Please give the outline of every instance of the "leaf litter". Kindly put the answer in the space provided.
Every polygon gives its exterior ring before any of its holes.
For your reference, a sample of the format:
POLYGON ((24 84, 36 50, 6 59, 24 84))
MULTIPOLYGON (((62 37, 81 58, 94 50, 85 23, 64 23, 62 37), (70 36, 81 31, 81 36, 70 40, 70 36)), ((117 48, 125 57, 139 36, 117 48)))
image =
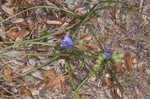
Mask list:
MULTIPOLYGON (((104 27, 105 33, 101 34, 101 31, 98 31, 96 35, 100 38, 98 39, 100 43, 105 45, 106 49, 113 49, 111 46, 118 48, 121 45, 117 44, 113 46, 113 41, 115 39, 123 45, 121 49, 125 51, 125 55, 123 59, 126 62, 124 63, 121 61, 117 63, 112 63, 112 66, 114 66, 117 72, 121 72, 121 70, 125 68, 124 66, 130 70, 134 69, 133 59, 132 55, 136 55, 134 51, 128 52, 128 45, 135 47, 138 42, 141 42, 137 39, 131 37, 137 33, 139 32, 133 29, 138 29, 136 26, 138 23, 138 21, 136 25, 132 25, 129 23, 135 21, 131 18, 130 20, 130 15, 128 15, 128 13, 119 12, 120 13, 116 12, 118 10, 109 9, 109 14, 111 14, 107 16, 106 12, 104 13, 100 13, 101 15, 90 18, 90 21, 95 24, 97 23, 97 22, 96 18, 102 15, 106 21, 102 24, 104 27), (122 17, 127 17, 126 22, 125 21, 121 21, 122 19, 118 19, 116 14, 121 14, 124 16, 122 17), (112 25, 110 20, 114 21, 113 25, 112 25), (130 30, 125 30, 130 26, 130 30), (117 25, 120 29, 116 28, 117 25), (106 22, 110 22, 109 24, 106 22)), ((49 35, 54 28, 58 30, 63 29, 60 27, 64 27, 73 23, 75 22, 71 20, 66 18, 68 16, 64 14, 62 16, 60 15, 61 11, 53 10, 53 11, 45 9, 43 10, 41 15, 35 14, 36 8, 35 10, 24 13, 24 14, 14 18, 9 21, 4 25, 6 32, 6 36, 8 41, 23 41, 21 40, 39 37, 41 34, 42 29, 47 29, 49 35), (46 17, 47 15, 52 17, 46 17), (48 20, 48 24, 46 21, 44 20, 48 20), (66 21, 67 25, 64 25, 66 21), (38 19, 39 16, 43 16, 39 18, 38 19)), ((59 87, 60 93, 54 92, 54 93, 50 91, 45 93, 46 94, 51 96, 49 97, 54 97, 58 96, 62 98, 62 97, 64 98, 65 97, 60 94, 64 94, 69 95, 71 95, 66 93, 67 88, 69 84, 68 83, 66 84, 67 80, 68 82, 69 77, 68 75, 64 75, 63 76, 61 72, 58 72, 61 65, 57 65, 53 62, 52 66, 47 66, 47 68, 51 68, 50 70, 45 69, 41 69, 37 72, 42 72, 44 76, 44 80, 35 80, 37 81, 41 81, 41 83, 45 86, 41 87, 46 90, 51 89, 52 89, 57 85, 61 84, 61 87, 59 87)), ((137 72, 132 76, 129 74, 120 76, 119 78, 120 82, 124 78, 128 84, 125 83, 126 86, 129 91, 131 91, 130 87, 130 83, 133 87, 137 85, 142 86, 141 91, 139 92, 144 93, 145 89, 150 90, 146 87, 149 85, 144 83, 140 83, 140 81, 135 77, 141 77, 137 72), (134 82, 129 80, 133 78, 134 82), (136 83, 136 84, 132 84, 132 82, 136 83)), ((94 42, 90 42, 93 41, 93 37, 90 35, 86 34, 87 32, 80 31, 80 33, 84 35, 79 39, 83 41, 83 44, 75 45, 75 47, 85 49, 93 49, 98 48, 98 45, 94 42)), ((83 90, 82 93, 84 94, 80 94, 81 98, 86 98, 88 99, 90 96, 95 97, 91 99, 96 99, 101 98, 96 95, 100 94, 105 96, 101 97, 102 98, 107 99, 104 94, 91 90, 91 88, 98 88, 93 86, 89 84, 82 86, 84 87, 82 88, 91 86, 87 90, 83 90)), ((19 11, 17 7, 22 8, 17 4, 21 1, 17 0, 14 2, 16 6, 16 10, 15 7, 14 9, 2 3, 2 11, 3 16, 0 16, 3 20, 4 19, 8 16, 12 16, 17 9, 19 11)), ((8 61, 9 60, 11 65, 5 67, 2 65, 0 66, 5 68, 3 69, 3 73, 2 73, 6 78, 12 76, 13 72, 11 71, 16 70, 17 64, 15 64, 11 63, 11 60, 16 60, 15 56, 14 59, 8 57, 8 61)), ((34 99, 35 96, 33 96, 31 91, 32 87, 27 87, 33 85, 29 83, 24 86, 20 85, 24 94, 34 99)), ((60 4, 57 0, 54 0, 50 1, 44 2, 39 1, 35 2, 30 1, 29 0, 27 4, 37 4, 35 3, 41 4, 49 2, 55 5, 68 7, 62 2, 62 0, 60 4)), ((28 52, 30 52, 30 50, 34 49, 38 50, 40 48, 39 45, 34 46, 31 44, 28 45, 32 48, 28 48, 24 47, 24 49, 28 52)), ((145 64, 139 64, 138 69, 141 73, 145 74, 145 64)), ((133 94, 137 94, 136 93, 132 91, 130 95, 125 89, 125 99, 129 99, 127 97, 131 95, 133 95, 131 97, 138 98, 133 94)), ((82 8, 78 10, 84 10, 81 12, 85 12, 86 7, 89 8, 91 7, 86 5, 85 3, 85 7, 80 7, 78 8, 82 8)), ((6 97, 8 94, 4 91, 1 93, 1 97, 6 97), (3 96, 2 93, 3 93, 5 94, 3 96)), ((23 81, 28 79, 22 76, 20 83, 27 83, 23 81)), ((112 84, 110 79, 106 79, 107 86, 112 84)), ((138 59, 138 55, 143 58, 144 56, 146 60, 149 58, 141 54, 136 54, 138 59)), ((41 57, 37 57, 35 62, 37 65, 39 60, 40 62, 41 57)), ((84 5, 84 1, 78 1, 80 2, 78 6, 82 6, 84 5)), ((132 6, 133 7, 129 8, 133 10, 139 8, 138 6, 132 6)), ((51 51, 49 48, 43 48, 46 53, 47 50, 47 52, 51 51)), ((12 86, 6 87, 4 83, 1 85, 5 87, 8 89, 12 87, 12 86)), ((58 34, 62 37, 64 37, 65 33, 61 34, 58 34)), ((27 58, 31 60, 35 56, 33 56, 29 57, 27 58)), ((147 76, 145 76, 144 82, 146 82, 147 76)), ((93 80, 95 84, 99 83, 95 80, 93 80)), ((31 68, 27 66, 27 67, 22 69, 25 71, 26 68, 31 68)), ((105 88, 106 91, 108 91, 106 87, 104 86, 101 88, 105 88)), ((83 67, 79 64, 77 64, 76 68, 79 66, 83 67)), ((24 63, 25 65, 29 63, 25 61, 24 63)), ((94 0, 90 1, 93 3, 96 1, 94 0)), ((147 22, 148 18, 143 20, 147 22)), ((15 95, 19 95, 21 96, 22 95, 18 93, 15 95)), ((76 73, 81 75, 81 73, 75 72, 76 73)), ((74 4, 73 6, 77 6, 78 5, 74 4)), ((146 27, 146 24, 142 25, 144 26, 146 27)), ((140 33, 143 34, 142 30, 140 33)), ((24 9, 26 7, 21 7, 24 9)), ((138 24, 144 24, 142 23, 142 22, 138 24)), ((144 28, 147 30, 149 28, 144 28)), ((17 86, 12 82, 14 84, 13 86, 17 86)), ((136 1, 132 1, 135 2, 138 4, 136 1)), ((53 53, 55 51, 53 50, 52 50, 53 53)), ((80 68, 78 71, 83 68, 80 68)), ((5 46, 1 46, 2 48, 5 46)), ((123 85, 124 83, 120 83, 123 85)), ((43 85, 38 84, 41 86, 43 85)), ((99 27, 102 28, 102 26, 99 27)), ((145 45, 144 42, 143 45, 145 45)), ((19 63, 18 66, 20 66, 19 63)), ((23 4, 26 2, 22 3, 23 4)), ((77 37, 78 38, 81 36, 77 37)), ((141 37, 142 38, 145 36, 141 37)), ((139 53, 141 52, 140 50, 139 53)), ((101 92, 103 91, 102 89, 101 92)))

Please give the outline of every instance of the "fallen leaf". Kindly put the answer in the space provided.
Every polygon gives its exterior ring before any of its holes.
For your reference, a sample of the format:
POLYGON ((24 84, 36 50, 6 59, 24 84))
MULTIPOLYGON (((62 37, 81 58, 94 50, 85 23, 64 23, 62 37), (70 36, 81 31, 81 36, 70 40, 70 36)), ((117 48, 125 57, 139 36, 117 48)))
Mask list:
POLYGON ((62 22, 60 23, 65 23, 66 22, 65 17, 61 17, 56 20, 62 22))
POLYGON ((88 47, 84 45, 75 45, 76 48, 84 49, 88 49, 88 47))
POLYGON ((57 99, 63 99, 63 97, 62 96, 58 96, 57 99))
POLYGON ((128 9, 135 10, 136 10, 140 7, 136 5, 137 6, 133 6, 128 9))
POLYGON ((22 18, 17 18, 10 21, 13 23, 20 23, 24 22, 24 19, 22 18))
POLYGON ((1 99, 8 99, 8 98, 7 94, 5 90, 1 90, 0 97, 1 95, 1 99))
POLYGON ((60 80, 61 87, 61 91, 63 94, 66 93, 67 89, 64 83, 64 81, 60 80))
POLYGON ((88 43, 90 44, 86 45, 87 47, 92 48, 98 48, 100 47, 96 44, 88 43))
POLYGON ((15 41, 20 41, 24 39, 24 38, 30 34, 31 33, 27 30, 22 30, 18 31, 18 33, 19 34, 16 39, 15 41))
POLYGON ((6 33, 6 34, 8 37, 9 38, 15 41, 19 34, 19 32, 18 34, 19 28, 15 27, 13 27, 9 29, 6 33))
POLYGON ((47 24, 52 25, 61 25, 63 23, 61 21, 53 20, 47 20, 47 24))
POLYGON ((56 4, 56 0, 50 0, 50 2, 53 2, 51 3, 56 4))
POLYGON ((104 41, 107 39, 105 37, 101 37, 99 40, 99 41, 101 44, 105 42, 104 41))
POLYGON ((1 24, 0 31, 0 40, 5 41, 6 40, 6 36, 5 27, 2 25, 1 24))
POLYGON ((116 23, 120 28, 125 29, 126 29, 126 24, 118 23, 116 23))
POLYGON ((3 72, 4 78, 8 78, 12 76, 12 70, 10 66, 5 66, 3 72))
POLYGON ((15 73, 20 75, 25 72, 29 71, 32 67, 30 66, 23 65, 21 66, 20 67, 15 73))
POLYGON ((115 23, 116 23, 116 15, 115 17, 116 13, 115 10, 111 8, 109 11, 110 11, 112 21, 115 23))
POLYGON ((34 98, 31 91, 28 89, 24 87, 21 87, 21 89, 25 95, 31 97, 31 99, 35 99, 34 98))
POLYGON ((114 61, 112 65, 112 67, 113 65, 119 74, 120 71, 122 66, 122 62, 121 61, 116 63, 114 61))
POLYGON ((41 70, 44 75, 50 79, 55 79, 56 77, 56 75, 53 71, 49 70, 45 70, 43 69, 41 70))
POLYGON ((128 69, 128 70, 132 68, 133 66, 131 53, 129 52, 127 52, 124 57, 126 65, 128 69))
POLYGON ((9 38, 15 41, 19 41, 24 39, 27 35, 29 35, 30 32, 27 30, 21 30, 17 27, 13 27, 9 29, 6 33, 6 34, 8 37, 9 38))
POLYGON ((60 83, 60 80, 58 76, 57 78, 50 80, 49 81, 44 87, 45 88, 51 88, 55 86, 56 84, 60 83))
POLYGON ((80 38, 80 40, 87 41, 92 39, 92 35, 88 34, 86 35, 84 35, 84 36, 80 38))
POLYGON ((80 94, 81 99, 89 99, 89 98, 88 94, 80 94))
MULTIPOLYGON (((29 30, 32 30, 32 32, 35 26, 36 28, 37 23, 33 22, 33 20, 29 19, 27 19, 27 23, 29 26, 29 30)), ((26 24, 26 23, 25 22, 25 24, 26 24)))
POLYGON ((1 8, 8 14, 12 16, 13 14, 14 16, 14 13, 13 8, 9 8, 5 5, 1 5, 1 8))
POLYGON ((64 82, 65 80, 69 79, 69 76, 67 75, 65 76, 59 76, 52 80, 48 80, 50 81, 43 87, 46 88, 51 88, 55 86, 56 84, 60 83, 60 81, 64 82))
POLYGON ((120 40, 120 43, 123 44, 130 45, 134 43, 135 42, 131 39, 126 39, 128 40, 120 40))
POLYGON ((120 95, 121 95, 121 93, 119 89, 118 91, 119 88, 115 89, 111 89, 110 91, 110 95, 112 96, 112 99, 122 99, 120 95))
POLYGON ((138 66, 138 70, 142 73, 144 73, 145 69, 145 65, 143 64, 140 66, 138 66))

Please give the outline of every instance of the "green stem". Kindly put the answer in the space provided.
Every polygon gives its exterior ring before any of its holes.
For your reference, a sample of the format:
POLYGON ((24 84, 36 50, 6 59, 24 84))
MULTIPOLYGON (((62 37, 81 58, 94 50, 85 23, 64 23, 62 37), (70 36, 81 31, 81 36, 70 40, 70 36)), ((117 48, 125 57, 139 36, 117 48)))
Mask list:
POLYGON ((98 72, 104 68, 102 66, 98 66, 100 67, 96 70, 91 72, 90 73, 80 84, 75 90, 76 91, 78 91, 88 80, 90 78, 98 72))
POLYGON ((117 78, 111 69, 110 71, 115 81, 116 82, 119 89, 120 90, 122 99, 124 99, 123 90, 123 89, 117 78))
POLYGON ((33 72, 41 68, 42 67, 43 67, 48 64, 59 58, 61 56, 56 56, 54 57, 45 63, 44 64, 32 67, 31 69, 21 74, 20 74, 6 78, 5 78, 2 80, 0 80, 1 81, 5 81, 14 79, 20 77, 24 76, 33 72))
MULTIPOLYGON (((68 71, 70 78, 74 91, 76 89, 76 85, 72 75, 70 63, 68 60, 67 63, 68 71)), ((79 93, 77 89, 75 92, 75 94, 77 99, 80 99, 79 93)))
POLYGON ((34 6, 36 7, 32 7, 19 12, 15 14, 14 15, 7 18, 1 21, 0 24, 1 24, 6 21, 8 21, 8 20, 17 16, 30 10, 32 10, 38 8, 51 8, 59 10, 61 10, 74 16, 82 17, 82 15, 75 13, 71 11, 67 10, 63 8, 60 8, 56 6, 34 6))
POLYGON ((0 80, 2 82, 3 81, 10 80, 20 77, 27 75, 41 68, 42 67, 43 67, 48 64, 56 60, 62 56, 70 56, 70 54, 56 54, 56 56, 52 58, 48 61, 45 63, 44 64, 32 67, 31 69, 21 74, 20 74, 6 78, 0 80))
POLYGON ((99 47, 102 51, 103 54, 104 50, 104 49, 98 40, 96 36, 92 30, 91 27, 89 29, 91 34, 92 34, 97 43, 99 47))

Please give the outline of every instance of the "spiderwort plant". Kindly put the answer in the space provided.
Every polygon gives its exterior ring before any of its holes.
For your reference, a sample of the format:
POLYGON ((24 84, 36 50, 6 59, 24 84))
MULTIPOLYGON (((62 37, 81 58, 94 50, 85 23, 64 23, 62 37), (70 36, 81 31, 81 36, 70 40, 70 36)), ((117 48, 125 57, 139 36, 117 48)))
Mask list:
POLYGON ((61 42, 61 45, 65 47, 69 47, 75 44, 76 43, 72 41, 71 37, 67 34, 66 34, 61 42))

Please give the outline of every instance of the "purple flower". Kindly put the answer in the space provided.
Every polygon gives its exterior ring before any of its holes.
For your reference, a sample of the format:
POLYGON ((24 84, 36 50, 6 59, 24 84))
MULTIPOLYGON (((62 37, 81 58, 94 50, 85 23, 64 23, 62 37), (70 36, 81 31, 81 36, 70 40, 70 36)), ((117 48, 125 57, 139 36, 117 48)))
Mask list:
POLYGON ((74 45, 76 43, 74 42, 73 42, 70 36, 66 34, 64 37, 65 38, 61 41, 61 45, 65 46, 63 47, 68 47, 74 45))
POLYGON ((108 51, 104 51, 104 53, 106 56, 106 58, 109 58, 111 56, 112 52, 108 51))

